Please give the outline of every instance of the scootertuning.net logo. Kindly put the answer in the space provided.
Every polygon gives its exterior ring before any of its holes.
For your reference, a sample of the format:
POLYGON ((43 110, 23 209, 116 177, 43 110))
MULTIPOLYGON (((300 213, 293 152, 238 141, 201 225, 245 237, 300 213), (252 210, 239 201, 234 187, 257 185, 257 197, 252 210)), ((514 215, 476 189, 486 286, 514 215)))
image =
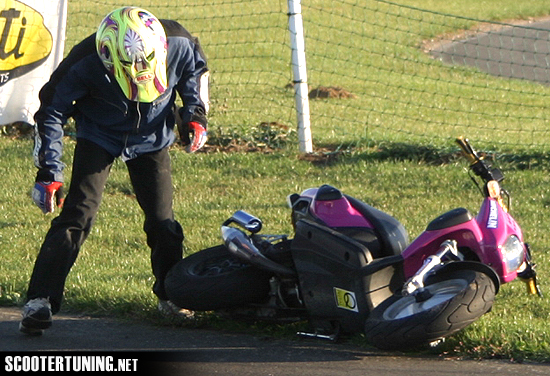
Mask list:
POLYGON ((114 356, 91 356, 57 355, 53 356, 49 355, 17 356, 5 356, 4 370, 7 372, 82 372, 138 372, 138 359, 134 358, 121 358, 114 356))
POLYGON ((50 32, 46 27, 43 16, 39 12, 23 3, 13 0, 3 0, 3 7, 0 11, 0 86, 6 83, 10 80, 23 75, 31 71, 42 64, 48 57, 52 51, 53 43, 53 39, 50 32))

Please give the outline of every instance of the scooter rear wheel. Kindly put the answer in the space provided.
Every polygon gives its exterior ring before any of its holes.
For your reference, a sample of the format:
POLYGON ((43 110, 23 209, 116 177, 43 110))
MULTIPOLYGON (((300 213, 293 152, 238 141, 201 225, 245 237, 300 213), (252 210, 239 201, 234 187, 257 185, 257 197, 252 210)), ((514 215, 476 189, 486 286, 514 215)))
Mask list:
POLYGON ((443 272, 428 279, 426 287, 431 296, 418 300, 413 296, 393 295, 374 309, 366 320, 365 331, 367 339, 376 347, 386 350, 405 350, 425 346, 434 341, 450 335, 464 328, 489 311, 492 306, 496 291, 495 286, 491 278, 484 273, 471 270, 456 270, 448 272, 443 272))
POLYGON ((167 295, 172 302, 180 307, 197 311, 206 311, 241 306, 247 304, 260 302, 268 297, 269 289, 269 280, 273 274, 254 267, 231 255, 224 245, 201 250, 181 260, 170 270, 165 279, 165 287, 167 295))

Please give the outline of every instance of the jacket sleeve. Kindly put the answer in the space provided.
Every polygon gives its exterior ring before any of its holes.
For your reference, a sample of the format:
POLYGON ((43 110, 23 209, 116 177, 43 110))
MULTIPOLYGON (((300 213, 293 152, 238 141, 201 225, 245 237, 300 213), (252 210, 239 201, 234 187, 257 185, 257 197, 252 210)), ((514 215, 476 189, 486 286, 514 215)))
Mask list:
POLYGON ((183 102, 183 107, 179 109, 179 114, 184 124, 193 121, 197 122, 207 128, 207 116, 209 108, 209 71, 206 57, 198 39, 190 34, 182 25, 175 21, 169 20, 160 20, 165 29, 167 37, 184 38, 180 41, 181 47, 179 61, 183 66, 183 73, 175 88, 183 102))
POLYGON ((183 106, 180 110, 180 116, 184 124, 192 121, 197 122, 207 129, 207 117, 209 106, 209 71, 206 62, 195 49, 191 55, 191 59, 188 63, 188 71, 181 79, 176 88, 183 102, 183 106))
POLYGON ((38 169, 36 181, 58 181, 63 182, 63 170, 64 166, 61 160, 63 149, 62 139, 64 134, 63 127, 66 123, 68 118, 72 116, 74 109, 73 101, 82 94, 83 89, 78 87, 78 81, 72 69, 82 58, 95 51, 95 35, 91 35, 73 48, 52 74, 49 81, 42 88, 39 94, 40 106, 34 117, 35 123, 35 140, 33 153, 35 165, 38 169))

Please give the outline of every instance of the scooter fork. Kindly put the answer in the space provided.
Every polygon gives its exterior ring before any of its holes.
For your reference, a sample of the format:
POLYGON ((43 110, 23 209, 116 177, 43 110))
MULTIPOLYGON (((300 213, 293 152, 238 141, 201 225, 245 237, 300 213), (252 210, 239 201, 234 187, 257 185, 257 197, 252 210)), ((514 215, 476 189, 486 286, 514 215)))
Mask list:
POLYGON ((437 271, 441 267, 443 266, 443 259, 448 258, 462 261, 464 258, 457 248, 457 242, 454 240, 446 240, 441 244, 437 253, 426 258, 422 266, 404 285, 402 289, 402 293, 404 296, 413 295, 418 299, 422 299, 426 292, 424 283, 427 276, 437 271))

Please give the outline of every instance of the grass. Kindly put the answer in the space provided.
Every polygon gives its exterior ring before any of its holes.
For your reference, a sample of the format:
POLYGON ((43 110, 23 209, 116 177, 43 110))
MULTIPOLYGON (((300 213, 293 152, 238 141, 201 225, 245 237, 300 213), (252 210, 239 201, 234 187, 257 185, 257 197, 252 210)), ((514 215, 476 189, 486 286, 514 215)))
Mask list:
MULTIPOLYGON (((485 143, 536 145, 547 139, 546 90, 540 85, 528 82, 491 77, 467 67, 447 66, 423 53, 423 42, 439 35, 473 27, 475 20, 505 20, 538 16, 548 13, 547 4, 541 0, 518 4, 505 0, 483 2, 483 7, 471 0, 449 4, 432 1, 428 6, 419 1, 402 2, 405 6, 397 6, 392 2, 344 0, 335 7, 323 0, 302 3, 305 28, 309 88, 324 86, 341 86, 357 96, 351 100, 310 100, 314 144, 367 143, 371 140, 425 143, 437 143, 440 148, 459 134, 466 133, 485 143), (487 131, 499 132, 498 138, 487 131)), ((265 122, 276 122, 292 126, 295 122, 293 90, 288 88, 293 79, 289 63, 289 41, 287 26, 286 1, 262 1, 216 0, 208 2, 189 1, 183 7, 174 1, 141 0, 134 3, 152 10, 161 17, 177 18, 202 41, 212 70, 211 91, 212 109, 209 115, 211 129, 253 127, 265 122)), ((94 29, 107 10, 126 3, 118 0, 105 2, 89 1, 69 4, 67 46, 71 46, 94 29)))
MULTIPOLYGON (((312 163, 288 148, 270 153, 201 153, 190 155, 175 146, 171 152, 174 171, 175 211, 185 230, 187 253, 219 243, 219 224, 237 209, 244 209, 264 219, 266 233, 292 233, 285 196, 326 182, 395 216, 404 224, 412 238, 419 234, 430 220, 439 214, 455 207, 464 206, 476 212, 481 197, 464 171, 465 162, 453 156, 457 149, 451 144, 446 150, 417 147, 412 145, 387 143, 368 149, 349 151, 326 163, 312 163)), ((150 290, 152 283, 149 262, 149 254, 141 228, 142 216, 133 196, 123 163, 117 162, 113 168, 95 227, 67 280, 64 310, 151 320, 161 324, 155 317, 155 299, 150 290)), ((21 304, 35 256, 52 216, 42 214, 31 203, 28 189, 34 173, 29 154, 31 141, 0 138, 0 147, 3 155, 11 156, 1 168, 1 173, 10 189, 0 192, 1 219, 0 248, 3 262, 0 266, 1 305, 21 304)), ((492 312, 464 331, 448 339, 438 352, 477 358, 496 357, 524 360, 549 361, 550 334, 546 325, 550 304, 547 298, 528 297, 520 281, 502 286, 492 312)), ((545 165, 526 168, 523 162, 502 155, 498 161, 507 174, 507 187, 514 197, 513 213, 523 227, 527 239, 532 246, 543 290, 547 290, 546 278, 550 255, 547 251, 550 233, 546 219, 550 210, 550 186, 545 165)), ((198 325, 243 331, 243 326, 206 316, 198 325)), ((292 328, 255 325, 252 330, 288 336, 292 328)), ((67 138, 66 145, 68 163, 74 142, 67 138)), ((353 340, 363 346, 369 345, 358 335, 353 340)))
MULTIPOLYGON (((219 243, 219 225, 236 210, 244 209, 264 219, 266 233, 292 233, 285 199, 288 194, 323 184, 330 184, 398 218, 409 231, 411 239, 418 235, 430 220, 445 211, 460 206, 476 211, 481 198, 464 171, 465 163, 452 157, 457 148, 448 141, 419 142, 410 135, 427 125, 421 119, 429 117, 436 123, 448 115, 459 123, 469 102, 443 103, 450 97, 474 98, 497 114, 512 111, 506 106, 488 98, 499 94, 480 94, 471 88, 453 84, 454 80, 477 81, 479 74, 462 68, 440 73, 454 78, 435 81, 416 79, 408 74, 389 78, 385 67, 392 65, 405 71, 422 69, 433 75, 435 64, 410 65, 410 59, 419 58, 418 51, 399 50, 399 54, 413 54, 402 61, 389 58, 361 73, 368 77, 377 76, 378 83, 363 88, 353 77, 338 76, 346 84, 381 95, 340 109, 325 100, 311 102, 316 126, 314 137, 318 152, 315 158, 305 158, 297 153, 291 143, 265 153, 253 153, 212 151, 190 155, 175 147, 171 150, 175 191, 174 210, 185 231, 187 252, 191 253, 219 243), (400 90, 405 84, 420 93, 426 92, 425 85, 435 86, 444 97, 423 100, 419 94, 404 98, 400 90), (389 136, 382 132, 388 116, 401 120, 412 132, 389 136), (371 120, 367 138, 364 123, 353 121, 366 116, 371 120), (450 106, 454 111, 437 111, 442 106, 450 106), (337 146, 341 152, 330 154, 337 146)), ((160 323, 156 317, 148 250, 142 230, 142 214, 135 200, 123 163, 118 160, 113 167, 95 226, 67 280, 64 310, 151 320, 160 323)), ((3 158, 0 170, 5 189, 0 191, 0 305, 18 305, 22 303, 36 254, 53 215, 43 215, 31 203, 30 190, 34 177, 30 140, 0 137, 0 148, 3 158)), ((550 361, 550 336, 547 323, 550 306, 549 299, 528 297, 519 281, 502 287, 492 312, 465 330, 450 338, 437 351, 442 354, 480 358, 550 361)), ((272 133, 256 125, 265 120, 287 122, 294 119, 291 90, 284 89, 288 76, 264 74, 261 81, 254 83, 246 72, 264 69, 271 58, 266 48, 265 58, 230 72, 221 72, 214 80, 211 139, 225 147, 235 138, 240 138, 258 148, 275 143, 272 133), (267 105, 257 99, 267 97, 267 105)), ((533 250, 542 288, 546 292, 550 261, 550 226, 547 219, 550 211, 549 153, 541 146, 525 148, 499 145, 494 132, 471 128, 467 134, 475 146, 482 141, 484 149, 495 153, 498 163, 507 174, 506 186, 514 198, 513 212, 533 250)), ((448 4, 438 1, 407 1, 406 5, 473 18, 496 20, 531 17, 550 13, 546 1, 514 2, 506 0, 480 2, 467 0, 448 4)), ((69 45, 93 30, 103 14, 122 2, 85 2, 69 3, 69 45)), ((213 77, 228 63, 219 39, 229 25, 217 22, 202 40, 212 57, 213 77)), ((206 30, 206 14, 223 15, 209 12, 210 4, 187 2, 186 6, 197 19, 189 22, 192 30, 206 30)), ((311 81, 319 83, 330 81, 332 65, 313 55, 311 81)), ((513 83, 517 90, 506 92, 520 104, 546 100, 546 95, 522 97, 522 88, 533 84, 513 83)), ((241 326, 206 315, 201 324, 241 331, 241 326)), ((254 329, 273 335, 287 335, 292 329, 258 325, 254 329)), ((166 13, 183 12, 171 1, 157 1, 154 6, 166 13)), ((67 137, 64 159, 70 176, 73 141, 67 137)), ((513 126, 509 117, 497 118, 495 128, 513 126)), ((536 109, 520 108, 526 118, 535 117, 536 109)), ((442 33, 443 27, 420 31, 426 35, 442 33)), ((277 10, 287 7, 284 3, 264 2, 277 10)), ((235 2, 231 9, 237 17, 243 4, 235 2)), ((368 346, 360 335, 351 340, 362 346, 368 346)), ((152 8, 152 2, 138 0, 137 5, 152 8)), ((320 6, 328 2, 319 0, 307 5, 320 6)), ((453 28, 469 27, 466 21, 453 28)), ((247 52, 239 45, 239 54, 247 52)), ((500 79, 491 78, 496 86, 500 79)))

